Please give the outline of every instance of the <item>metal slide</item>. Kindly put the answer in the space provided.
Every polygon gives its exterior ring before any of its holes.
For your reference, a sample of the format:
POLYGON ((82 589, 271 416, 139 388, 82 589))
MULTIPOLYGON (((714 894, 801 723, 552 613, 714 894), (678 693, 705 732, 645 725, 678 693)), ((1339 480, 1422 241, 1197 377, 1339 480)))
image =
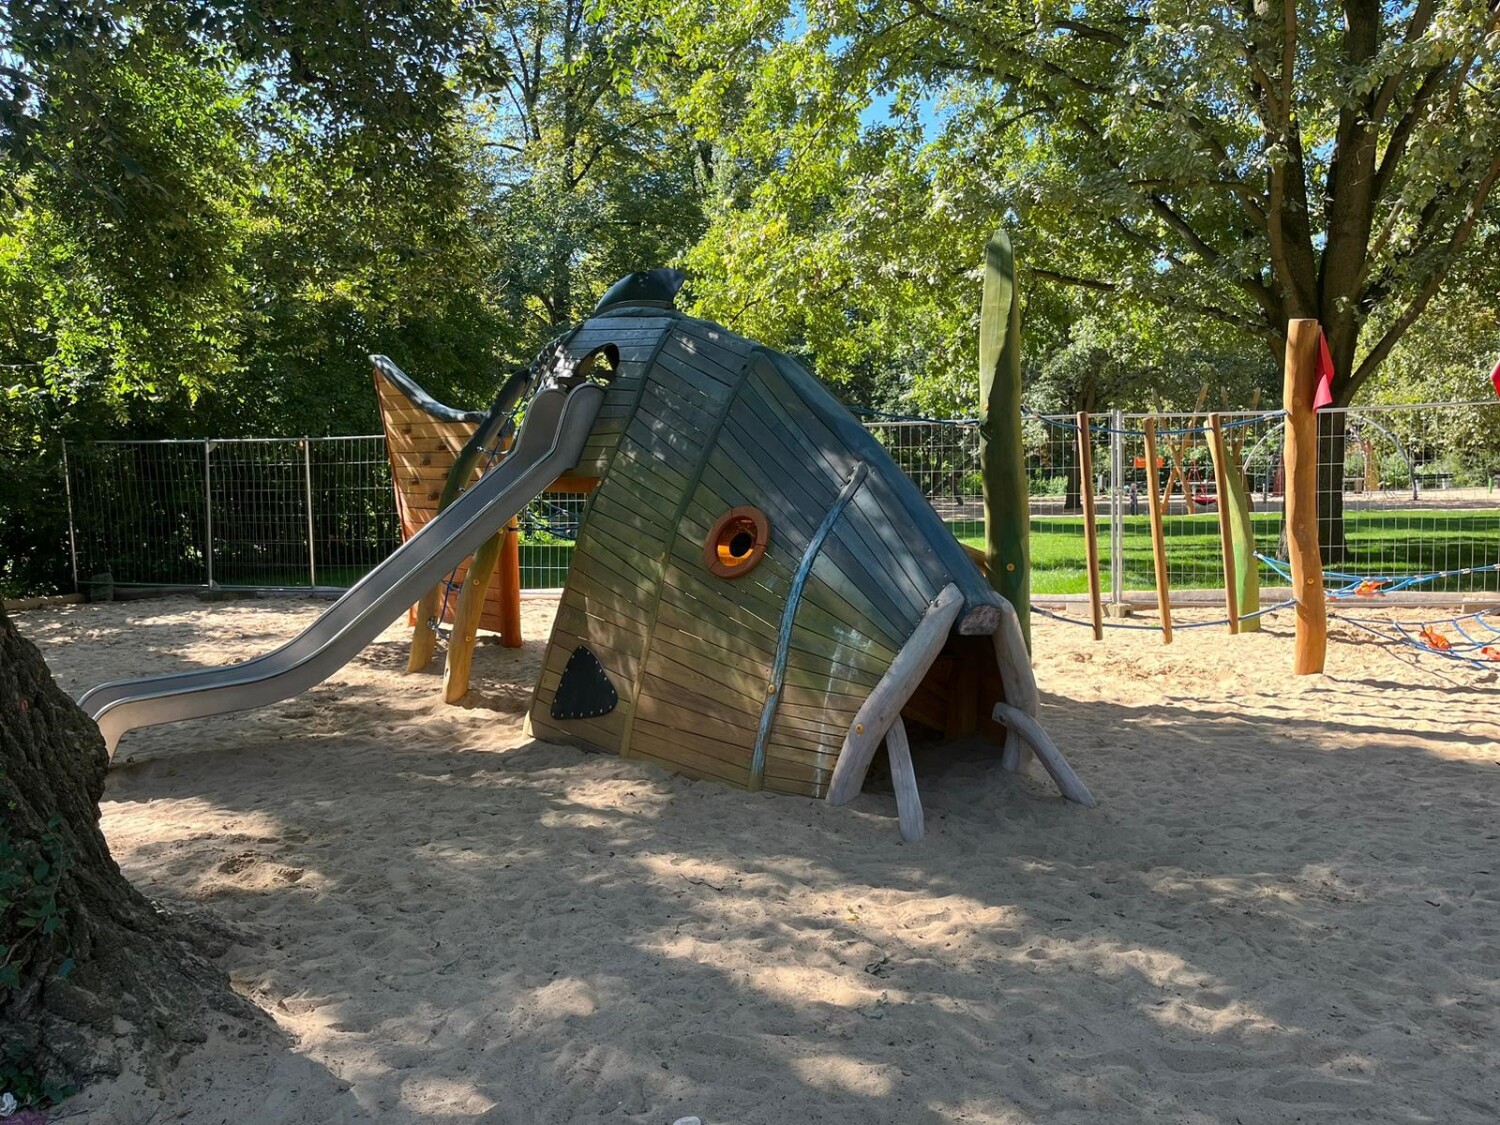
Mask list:
POLYGON ((504 459, 347 592, 300 635, 268 654, 236 665, 102 684, 80 698, 80 706, 97 722, 111 753, 124 732, 142 727, 260 707, 295 695, 321 682, 346 663, 557 478, 577 463, 604 397, 604 389, 588 382, 570 388, 550 387, 534 396, 514 446, 504 459))

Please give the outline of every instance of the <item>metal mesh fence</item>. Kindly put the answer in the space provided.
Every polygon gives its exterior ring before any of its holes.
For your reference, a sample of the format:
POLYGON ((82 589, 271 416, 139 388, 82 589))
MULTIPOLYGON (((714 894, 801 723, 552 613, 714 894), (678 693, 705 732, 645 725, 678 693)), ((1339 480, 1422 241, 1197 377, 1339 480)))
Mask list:
POLYGON ((81 582, 107 575, 119 585, 275 588, 346 588, 395 549, 400 539, 383 439, 379 435, 349 438, 131 442, 103 442, 69 446, 66 458, 78 571, 81 582))
POLYGON ((579 493, 544 492, 525 509, 520 518, 520 537, 519 548, 522 590, 553 590, 562 588, 566 583, 572 552, 588 497, 579 493))
POLYGON ((1320 486, 1337 503, 1320 505, 1320 541, 1324 547, 1329 588, 1340 598, 1439 596, 1500 591, 1500 402, 1384 407, 1374 406, 1329 410, 1319 416, 1320 486))
MULTIPOLYGON (((105 572, 121 584, 344 588, 396 549, 401 539, 382 437, 97 443, 69 448, 67 463, 80 582, 105 572)), ((1331 591, 1347 597, 1364 581, 1367 596, 1416 598, 1500 591, 1500 402, 1330 410, 1320 416, 1322 538, 1331 591)), ((1147 415, 1114 413, 1091 418, 1092 483, 1102 592, 1111 601, 1151 602, 1155 597, 1148 491, 1153 484, 1164 497, 1163 531, 1173 600, 1214 602, 1225 583, 1206 413, 1157 415, 1157 463, 1148 466, 1143 429, 1147 415)), ((1074 417, 1027 415, 1023 433, 1029 481, 1033 595, 1043 599, 1083 598, 1088 588, 1084 489, 1074 417)), ((979 546, 984 532, 977 426, 971 421, 892 420, 866 423, 958 537, 979 546)), ((1237 466, 1245 486, 1264 587, 1282 587, 1283 417, 1279 411, 1220 414, 1227 462, 1237 466)), ((563 587, 586 496, 548 492, 534 500, 520 515, 522 586, 530 591, 563 587)))

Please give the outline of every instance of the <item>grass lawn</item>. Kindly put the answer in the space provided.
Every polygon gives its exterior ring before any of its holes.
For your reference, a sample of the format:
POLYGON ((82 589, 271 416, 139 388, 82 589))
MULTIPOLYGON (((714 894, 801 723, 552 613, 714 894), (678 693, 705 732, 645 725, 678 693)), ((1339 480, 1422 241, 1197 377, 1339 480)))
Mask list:
MULTIPOLYGON (((1347 556, 1339 571, 1375 575, 1409 575, 1500 563, 1500 511, 1406 509, 1346 514, 1347 556)), ((1038 516, 1031 520, 1032 590, 1039 594, 1087 593, 1082 516, 1038 516)), ((1211 513, 1193 516, 1170 516, 1164 523, 1173 589, 1216 589, 1224 585, 1216 516, 1211 513)), ((548 536, 523 537, 520 550, 523 589, 556 588, 564 583, 574 543, 548 536)), ((1155 590, 1148 516, 1124 516, 1124 586, 1127 591, 1155 590)), ((265 571, 215 574, 226 585, 302 585, 306 573, 290 567, 284 572, 265 571)), ((1426 584, 1419 589, 1473 592, 1500 590, 1500 573, 1493 572, 1426 584)), ((1282 519, 1277 512, 1253 516, 1260 551, 1275 553, 1282 519)), ((349 586, 359 579, 366 567, 318 566, 319 585, 349 586)), ((948 523, 961 542, 983 547, 983 522, 965 519, 948 523)), ((1104 590, 1109 591, 1111 559, 1108 525, 1099 523, 1101 568, 1104 590)), ((1275 574, 1263 566, 1261 580, 1266 586, 1283 584, 1275 574)))
MULTIPOLYGON (((1336 569, 1348 573, 1379 575, 1410 575, 1500 563, 1500 512, 1410 509, 1345 514, 1347 557, 1336 569)), ((1035 593, 1086 593, 1087 581, 1082 516, 1034 517, 1031 522, 1032 588, 1035 593)), ((1223 578, 1216 515, 1169 516, 1163 523, 1173 588, 1221 589, 1223 578)), ((1154 591, 1154 574, 1148 516, 1124 516, 1124 589, 1154 591)), ((1500 590, 1500 574, 1492 572, 1426 584, 1420 590, 1500 590)), ((1278 513, 1253 516, 1260 551, 1275 554, 1282 519, 1278 513)), ((983 547, 983 526, 981 521, 954 521, 950 525, 961 542, 983 547)), ((1111 554, 1108 525, 1099 523, 1101 569, 1105 590, 1109 589, 1111 554)), ((1262 584, 1282 584, 1280 579, 1263 566, 1262 584)))

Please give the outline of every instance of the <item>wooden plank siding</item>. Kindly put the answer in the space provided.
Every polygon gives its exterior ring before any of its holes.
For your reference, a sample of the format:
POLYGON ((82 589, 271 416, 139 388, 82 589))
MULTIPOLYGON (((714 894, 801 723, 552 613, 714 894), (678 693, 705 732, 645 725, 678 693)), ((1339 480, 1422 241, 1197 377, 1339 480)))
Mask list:
MULTIPOLYGON (((437 497, 462 448, 477 428, 478 422, 438 420, 416 405, 377 368, 374 373, 374 383, 392 471, 393 486, 403 539, 409 539, 437 513, 437 497)), ((502 590, 500 582, 492 579, 487 589, 479 625, 483 629, 499 632, 502 627, 502 590)), ((470 559, 465 559, 451 576, 452 594, 440 603, 443 621, 451 624, 470 559)), ((408 624, 416 626, 415 608, 408 611, 408 624)))
MULTIPOLYGON (((713 324, 658 310, 621 310, 588 322, 567 346, 575 354, 613 341, 625 359, 588 446, 596 461, 579 469, 602 477, 588 503, 530 718, 535 733, 648 760, 689 776, 748 786, 761 716, 774 682, 775 712, 764 747, 764 788, 821 797, 855 716, 940 591, 956 581, 967 599, 986 604, 995 596, 940 520, 873 438, 809 375, 782 358, 713 324), (766 513, 770 542, 753 570, 734 579, 713 575, 703 563, 704 543, 722 513, 747 504, 766 513), (594 651, 620 696, 615 711, 599 720, 551 720, 550 709, 563 668, 580 643, 594 651), (861 461, 869 471, 811 561, 785 648, 785 670, 774 680, 782 620, 795 577, 824 518, 861 461)), ((980 701, 999 673, 949 657, 911 699, 912 717, 938 729, 975 729, 980 701)))

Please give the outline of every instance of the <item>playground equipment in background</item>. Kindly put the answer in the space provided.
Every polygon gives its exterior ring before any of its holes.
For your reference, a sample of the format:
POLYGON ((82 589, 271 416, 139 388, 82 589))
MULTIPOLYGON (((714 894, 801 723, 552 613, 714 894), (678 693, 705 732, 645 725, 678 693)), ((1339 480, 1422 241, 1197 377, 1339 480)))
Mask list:
MULTIPOLYGON (((409 539, 507 454, 513 435, 515 417, 535 376, 535 367, 514 373, 502 385, 488 413, 464 412, 437 402, 385 356, 371 356, 375 387, 392 469, 392 482, 404 539, 409 539)), ((456 703, 467 694, 474 646, 481 628, 499 632, 504 647, 521 647, 519 520, 514 517, 471 557, 460 562, 443 582, 430 589, 408 614, 415 631, 406 670, 413 672, 429 666, 436 652, 438 632, 444 623, 452 626, 443 686, 445 702, 456 703)), ((598 480, 568 472, 551 483, 546 491, 589 494, 598 480)))
POLYGON ((533 397, 526 422, 507 458, 342 596, 300 635, 264 656, 234 665, 104 684, 84 694, 79 704, 97 723, 111 752, 122 734, 141 727, 259 707, 295 695, 322 681, 352 658, 458 562, 474 552, 529 501, 578 460, 598 415, 604 392, 591 382, 573 386, 556 372, 533 397))
MULTIPOLYGON (((372 361, 375 390, 391 468, 393 489, 403 540, 409 540, 440 510, 443 493, 455 466, 487 418, 486 413, 463 411, 436 402, 387 357, 374 355, 372 361)), ((495 584, 487 591, 478 625, 501 634, 507 648, 521 645, 519 614, 519 568, 501 567, 495 584)), ((451 623, 456 605, 452 598, 443 598, 439 620, 430 624, 451 623)), ((447 580, 455 595, 469 568, 466 558, 447 580)), ((477 480, 485 466, 474 463, 464 484, 477 480)), ((411 607, 410 618, 416 622, 416 607, 411 607)))
MULTIPOLYGON (((1445 579, 1500 571, 1500 563, 1398 577, 1323 571, 1320 555, 1317 513, 1317 416, 1315 407, 1321 331, 1315 320, 1293 320, 1289 326, 1284 378, 1281 482, 1284 487, 1287 560, 1271 558, 1254 550, 1247 468, 1276 430, 1270 430, 1246 454, 1242 436, 1231 432, 1235 424, 1211 413, 1206 426, 1175 431, 1174 460, 1180 458, 1186 434, 1202 433, 1207 439, 1215 471, 1215 496, 1225 498, 1219 509, 1220 539, 1225 575, 1226 615, 1222 622, 1194 622, 1190 627, 1227 623, 1232 632, 1283 608, 1295 608, 1297 620, 1293 667, 1297 675, 1323 671, 1329 616, 1384 639, 1481 668, 1492 668, 1500 656, 1500 609, 1484 609, 1427 621, 1395 621, 1330 611, 1330 606, 1382 597, 1445 579), (1258 566, 1267 566, 1291 585, 1291 600, 1259 610, 1258 566)), ((1163 641, 1170 643, 1172 627, 1162 516, 1168 493, 1148 489, 1157 593, 1163 641)), ((1412 457, 1395 435, 1370 419, 1348 429, 1363 458, 1362 485, 1367 490, 1382 486, 1373 434, 1389 440, 1415 482, 1412 457)), ((1084 622, 1033 607, 1033 612, 1093 627, 1096 639, 1103 635, 1096 552, 1089 553, 1091 620, 1084 622)), ((1093 427, 1085 414, 1076 419, 1079 463, 1088 465, 1093 427)), ((1141 464, 1157 462, 1155 419, 1147 419, 1142 433, 1146 450, 1141 464)), ((1084 503, 1087 534, 1093 539, 1091 496, 1084 503)), ((1157 626, 1110 623, 1109 628, 1153 629, 1157 626)))
MULTIPOLYGON (((1021 615, 989 582, 880 444, 796 361, 673 308, 681 274, 662 270, 628 276, 607 293, 591 317, 541 353, 524 383, 536 387, 511 447, 507 388, 485 419, 447 419, 475 427, 462 448, 433 432, 414 463, 399 461, 430 511, 408 541, 297 638, 265 657, 220 669, 104 685, 82 700, 112 745, 134 727, 259 706, 309 687, 339 667, 420 595, 413 651, 434 635, 443 575, 490 543, 536 495, 563 479, 594 482, 526 723, 538 736, 648 760, 689 776, 843 803, 855 796, 882 741, 889 755, 903 836, 920 839, 923 822, 905 724, 920 724, 945 741, 978 733, 996 741, 1002 768, 1023 769, 1033 752, 1068 799, 1091 806, 1094 799, 1037 722, 1038 700, 1021 615), (438 453, 452 456, 449 503, 435 486, 438 453), (494 466, 474 480, 471 466, 486 447, 494 450, 494 466)), ((982 347, 991 440, 1020 432, 1017 310, 1008 242, 996 239, 987 258, 986 305, 1004 324, 982 347)), ((491 563, 476 558, 465 577, 448 653, 471 646, 491 563)), ((1017 555, 1003 569, 1024 579, 1026 510, 1024 502, 994 523, 1017 555)), ((437 413, 425 406, 395 425, 416 428, 437 413)), ((994 474, 1025 474, 992 458, 994 474)))

